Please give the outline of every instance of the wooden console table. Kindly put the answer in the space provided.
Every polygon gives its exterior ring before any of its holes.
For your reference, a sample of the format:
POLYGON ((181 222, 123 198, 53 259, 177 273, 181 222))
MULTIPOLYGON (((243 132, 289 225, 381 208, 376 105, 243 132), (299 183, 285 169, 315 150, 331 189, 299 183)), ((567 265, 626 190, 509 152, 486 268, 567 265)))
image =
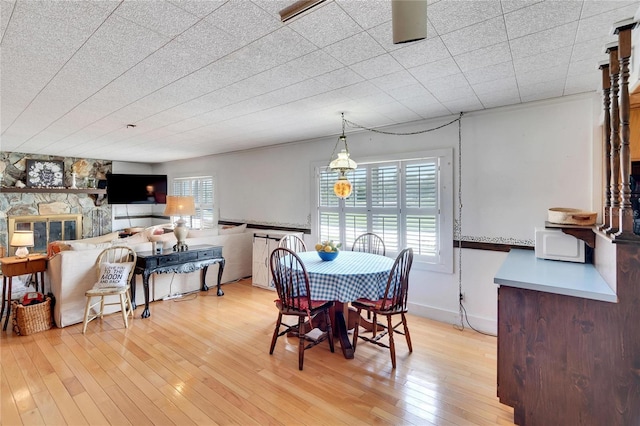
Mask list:
POLYGON ((39 288, 38 279, 38 273, 40 273, 40 279, 42 291, 44 294, 44 272, 47 266, 47 257, 43 255, 35 255, 30 255, 25 258, 21 258, 14 256, 0 258, 0 263, 2 266, 3 279, 2 300, 2 306, 0 309, 0 319, 4 312, 6 303, 7 314, 6 319, 2 330, 6 330, 10 315, 11 307, 12 277, 29 274, 35 274, 36 279, 35 284, 36 292, 39 288))
MULTIPOLYGON (((225 263, 225 259, 222 256, 222 246, 215 246, 200 245, 196 246, 191 246, 188 251, 177 252, 169 251, 161 254, 157 254, 150 252, 137 252, 137 259, 134 274, 142 274, 145 302, 145 308, 141 316, 142 318, 146 318, 150 316, 149 305, 149 277, 154 273, 188 273, 201 270, 201 291, 208 291, 209 289, 205 281, 206 273, 209 265, 219 263, 219 268, 217 280, 217 295, 221 297, 224 293, 221 289, 221 279, 225 263)), ((131 293, 133 309, 135 310, 136 306, 135 301, 135 285, 131 285, 131 293)))

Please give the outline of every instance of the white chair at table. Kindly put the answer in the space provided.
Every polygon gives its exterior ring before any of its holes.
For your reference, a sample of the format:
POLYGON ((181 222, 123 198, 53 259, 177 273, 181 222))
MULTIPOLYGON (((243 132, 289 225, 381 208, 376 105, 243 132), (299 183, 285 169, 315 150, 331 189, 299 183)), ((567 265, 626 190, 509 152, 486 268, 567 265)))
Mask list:
POLYGON ((101 252, 96 262, 96 267, 98 280, 95 287, 85 292, 86 300, 82 332, 85 333, 89 322, 97 318, 103 318, 105 306, 116 305, 120 306, 125 328, 128 328, 128 316, 133 316, 133 310, 130 298, 130 285, 134 272, 137 257, 135 251, 129 247, 123 246, 116 246, 105 249, 101 252), (119 302, 113 302, 105 303, 105 296, 119 296, 119 302), (92 304, 92 298, 100 297, 98 301, 92 304), (91 310, 99 306, 99 309, 95 309, 96 314, 91 314, 91 310))
POLYGON ((307 251, 306 246, 303 240, 295 235, 291 234, 287 234, 280 240, 279 245, 280 248, 286 248, 291 250, 296 253, 303 252, 307 251))

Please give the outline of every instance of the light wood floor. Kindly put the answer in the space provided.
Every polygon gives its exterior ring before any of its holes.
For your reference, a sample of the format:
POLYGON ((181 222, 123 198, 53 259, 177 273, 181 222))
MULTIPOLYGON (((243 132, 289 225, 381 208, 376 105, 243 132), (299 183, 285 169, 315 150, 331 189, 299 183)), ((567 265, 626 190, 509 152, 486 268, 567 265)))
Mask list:
POLYGON ((275 424, 326 425, 340 424, 495 425, 512 424, 512 410, 498 402, 496 396, 496 339, 415 316, 408 317, 414 352, 409 356, 403 336, 397 338, 398 368, 392 371, 388 350, 360 341, 354 359, 346 360, 339 349, 331 353, 326 342, 305 352, 304 371, 297 369, 297 339, 280 338, 272 357, 267 353, 277 313, 274 303, 275 293, 252 287, 249 280, 223 286, 225 297, 216 297, 215 292, 201 293, 179 300, 152 303, 150 318, 140 319, 142 308, 138 307, 129 329, 125 329, 118 313, 90 323, 86 335, 81 334, 81 324, 25 336, 17 336, 10 332, 1 332, 0 425, 167 424, 187 425, 230 424, 275 424))

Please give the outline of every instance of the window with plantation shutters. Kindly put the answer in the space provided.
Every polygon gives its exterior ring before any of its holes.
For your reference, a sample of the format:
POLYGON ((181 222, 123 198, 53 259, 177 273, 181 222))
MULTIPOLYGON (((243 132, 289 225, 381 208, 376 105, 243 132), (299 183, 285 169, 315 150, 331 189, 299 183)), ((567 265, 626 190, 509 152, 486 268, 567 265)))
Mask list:
POLYGON ((184 218, 189 228, 194 229, 199 229, 212 228, 216 225, 214 215, 214 195, 213 178, 210 176, 202 176, 200 177, 193 177, 175 178, 173 181, 173 195, 186 196, 193 196, 195 201, 196 211, 196 215, 189 218, 184 218))
POLYGON ((452 222, 453 204, 452 191, 452 167, 451 150, 434 150, 388 161, 359 162, 358 169, 346 175, 353 185, 352 195, 343 200, 334 195, 333 186, 338 174, 317 166, 317 233, 319 241, 330 240, 343 243, 343 249, 349 250, 358 236, 366 232, 376 233, 384 239, 387 255, 394 256, 407 246, 413 248, 415 259, 426 265, 426 269, 442 271, 452 271, 453 254, 452 247, 453 231, 452 222))

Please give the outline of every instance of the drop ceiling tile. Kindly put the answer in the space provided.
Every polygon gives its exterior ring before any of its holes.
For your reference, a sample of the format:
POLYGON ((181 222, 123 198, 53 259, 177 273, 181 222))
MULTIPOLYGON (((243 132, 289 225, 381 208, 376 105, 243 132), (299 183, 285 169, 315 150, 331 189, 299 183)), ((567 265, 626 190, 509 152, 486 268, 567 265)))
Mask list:
POLYGON ((458 73, 430 81, 425 84, 426 87, 439 101, 456 99, 474 96, 475 95, 463 73, 458 73))
POLYGON ((0 42, 3 37, 12 14, 17 0, 8 0, 0 2, 0 42))
POLYGON ((543 84, 547 81, 552 80, 558 80, 565 79, 567 76, 568 67, 563 64, 553 67, 545 68, 544 73, 537 71, 533 71, 520 73, 516 76, 519 86, 527 86, 537 84, 543 84))
POLYGON ((543 71, 548 68, 560 65, 568 65, 570 61, 572 49, 571 45, 535 55, 522 57, 513 59, 514 67, 518 74, 535 71, 543 71))
MULTIPOLYGON (((596 38, 600 38, 609 35, 613 24, 614 23, 624 19, 633 17, 635 12, 638 8, 638 3, 633 1, 633 4, 606 12, 601 15, 593 16, 588 18, 582 19, 579 23, 578 29, 576 37, 576 42, 581 42, 596 38)), ((585 2, 585 6, 583 8, 583 14, 587 3, 596 3, 594 2, 585 2)), ((603 3, 611 3, 609 2, 600 2, 603 3)))
POLYGON ((567 2, 561 1, 538 3, 504 15, 507 31, 509 39, 513 39, 536 33, 563 25, 572 22, 577 22, 580 16, 580 12, 582 8, 582 2, 574 1, 567 2))
POLYGON ((425 119, 447 116, 451 114, 449 110, 441 104, 437 103, 438 104, 428 104, 422 105, 412 109, 415 112, 425 119))
POLYGON ((569 78, 572 76, 584 74, 592 74, 599 69, 599 61, 594 60, 592 57, 588 59, 579 61, 574 61, 570 62, 567 74, 569 78))
POLYGON ((501 90, 497 87, 496 90, 486 92, 478 95, 479 99, 485 108, 490 108, 518 103, 520 102, 520 97, 517 88, 509 88, 501 90))
POLYGON ((242 42, 243 44, 252 42, 280 28, 282 24, 275 16, 269 14, 256 5, 249 1, 229 1, 213 11, 206 19, 216 23, 217 27, 230 34, 242 42))
POLYGON ((391 54, 403 67, 410 68, 421 65, 427 64, 432 62, 450 57, 450 55, 446 49, 440 37, 433 37, 433 38, 417 43, 410 43, 405 45, 405 47, 395 50, 391 54))
POLYGON ((115 11, 116 14, 137 24, 151 30, 156 31, 165 36, 172 38, 186 30, 197 22, 200 18, 191 13, 187 12, 167 1, 161 0, 156 0, 152 2, 142 1, 127 1, 122 3, 115 11))
POLYGON ((520 85, 519 89, 522 101, 527 102, 535 100, 558 97, 562 96, 564 89, 566 79, 563 78, 555 80, 551 80, 540 83, 536 83, 531 85, 520 85))
POLYGON ((389 54, 385 54, 377 57, 366 60, 350 66, 350 69, 354 71, 361 76, 367 79, 373 79, 398 72, 402 70, 402 66, 389 54))
POLYGON ((503 79, 498 80, 494 80, 481 83, 477 83, 472 85, 473 91, 481 98, 489 94, 496 92, 505 92, 507 91, 518 94, 518 85, 515 76, 511 76, 503 79))
POLYGON ((468 112, 472 111, 481 110, 484 108, 482 104, 478 98, 474 94, 472 97, 457 99, 450 101, 446 101, 442 102, 443 106, 449 110, 452 114, 456 114, 460 112, 468 112))
POLYGON ((442 39, 449 52, 454 56, 492 45, 507 41, 507 35, 503 18, 498 17, 476 24, 442 35, 442 39))
POLYGON ((418 120, 422 117, 410 109, 400 103, 396 102, 378 106, 373 108, 373 110, 387 117, 394 123, 404 123, 418 120))
POLYGON ((485 67, 491 65, 511 61, 511 54, 508 42, 500 43, 455 56, 454 59, 463 72, 485 67))
POLYGON ((216 9, 220 7, 229 0, 209 0, 205 1, 199 0, 170 0, 171 3, 180 8, 201 18, 206 16, 216 9))
POLYGON ((464 74, 470 84, 474 85, 478 83, 483 83, 489 81, 504 79, 515 75, 514 67, 512 61, 500 63, 481 68, 480 68, 465 72, 464 74))
POLYGON ((315 77, 319 75, 333 71, 345 67, 340 62, 320 49, 315 51, 290 61, 289 63, 297 68, 301 72, 310 77, 315 77))
POLYGON ((251 45, 258 48, 263 56, 272 57, 277 60, 278 65, 289 61, 303 56, 316 50, 315 46, 294 31, 287 27, 282 27, 256 41, 251 45))
POLYGON ((417 80, 407 70, 401 69, 399 71, 372 79, 368 80, 374 84, 381 89, 388 92, 396 88, 404 87, 410 85, 417 84, 417 80))
POLYGON ((212 58, 220 58, 242 47, 241 41, 225 31, 217 27, 215 22, 211 19, 204 19, 182 33, 173 40, 189 48, 203 52, 212 58))
POLYGON ((595 39, 591 39, 587 41, 576 43, 574 44, 571 56, 571 61, 573 62, 585 60, 592 58, 597 61, 608 59, 608 56, 605 52, 605 47, 607 44, 616 40, 615 36, 607 36, 595 39))
POLYGON ((577 28, 577 22, 573 22, 548 30, 542 31, 538 33, 528 35, 515 39, 511 39, 510 43, 514 60, 525 57, 540 54, 545 52, 572 45, 575 39, 577 28))
MULTIPOLYGON (((608 11, 630 7, 635 7, 636 11, 638 8, 638 4, 637 0, 624 1, 614 0, 609 0, 605 1, 585 1, 583 5, 581 18, 587 18, 599 14, 603 14, 608 11)), ((628 16, 629 17, 633 16, 633 12, 628 16)))
POLYGON ((518 10, 522 8, 528 7, 537 3, 540 3, 545 0, 500 0, 501 6, 504 14, 518 10))
POLYGON ((427 11, 429 19, 439 34, 444 35, 462 28, 470 26, 503 15, 499 1, 491 1, 463 0, 461 1, 440 1, 434 4, 428 5, 427 11))
POLYGON ((345 65, 349 65, 375 57, 385 53, 384 49, 366 32, 361 32, 350 37, 339 41, 324 48, 323 51, 329 54, 345 65))
POLYGON ((349 37, 362 31, 358 24, 334 2, 319 4, 311 14, 305 15, 291 21, 288 25, 289 27, 319 47, 325 47, 338 41, 349 37))
POLYGON ((119 6, 119 2, 91 1, 77 1, 71 2, 49 1, 21 1, 16 3, 22 8, 28 9, 30 14, 34 15, 38 15, 48 21, 55 21, 60 25, 71 26, 84 31, 89 34, 97 29, 107 18, 111 12, 119 6))
POLYGON ((401 101, 419 96, 425 99, 433 98, 432 94, 423 86, 420 84, 417 83, 406 86, 398 87, 386 92, 395 99, 401 101))
POLYGON ((351 70, 347 68, 342 69, 338 70, 316 77, 316 80, 325 86, 330 90, 348 86, 359 82, 364 81, 362 77, 351 70))
POLYGON ((436 62, 409 69, 409 72, 420 82, 424 83, 454 74, 460 73, 460 69, 452 58, 447 58, 436 62))
POLYGON ((341 8, 361 27, 366 30, 391 20, 391 6, 390 2, 384 1, 366 1, 336 0, 337 5, 341 8))
POLYGON ((564 92, 564 95, 568 95, 586 92, 590 92, 600 90, 602 79, 600 71, 593 71, 593 72, 577 75, 573 75, 569 78, 567 80, 564 92))
POLYGON ((384 92, 372 83, 368 81, 364 81, 342 88, 340 94, 348 97, 352 99, 359 99, 378 94, 384 94, 384 92))

